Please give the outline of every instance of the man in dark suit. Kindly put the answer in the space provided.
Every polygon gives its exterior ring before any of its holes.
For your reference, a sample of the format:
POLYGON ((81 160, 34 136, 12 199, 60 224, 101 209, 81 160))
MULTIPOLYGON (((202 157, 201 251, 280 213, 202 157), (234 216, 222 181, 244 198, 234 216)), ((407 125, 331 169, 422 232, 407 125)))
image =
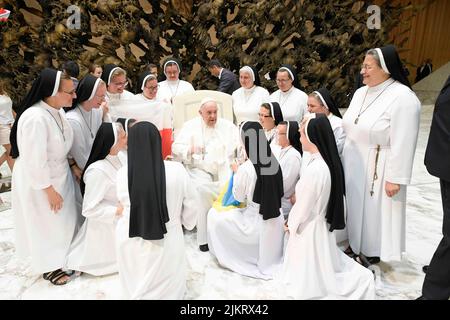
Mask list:
POLYGON ((240 87, 240 85, 236 75, 228 69, 223 68, 222 64, 218 60, 214 59, 208 63, 208 69, 212 75, 219 78, 220 82, 219 86, 217 90, 226 93, 231 94, 240 87))
POLYGON ((427 269, 422 291, 422 296, 418 299, 427 300, 448 300, 450 296, 450 76, 446 82, 438 97, 435 105, 425 157, 425 165, 429 173, 434 176, 440 178, 441 195, 443 206, 443 227, 442 229, 443 237, 437 248, 427 269))
POLYGON ((430 59, 425 59, 422 64, 417 68, 416 73, 415 83, 416 83, 426 77, 432 73, 432 60, 430 59))

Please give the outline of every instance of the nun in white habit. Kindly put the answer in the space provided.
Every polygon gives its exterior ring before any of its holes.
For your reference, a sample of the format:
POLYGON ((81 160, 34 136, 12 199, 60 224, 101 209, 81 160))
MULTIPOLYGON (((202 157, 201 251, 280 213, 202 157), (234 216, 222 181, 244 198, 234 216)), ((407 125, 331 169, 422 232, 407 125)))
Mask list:
POLYGON ((220 265, 233 271, 246 276, 263 279, 271 279, 277 267, 281 263, 283 247, 283 225, 284 221, 281 209, 281 199, 283 195, 283 182, 282 173, 278 162, 272 153, 261 126, 258 122, 249 122, 242 123, 241 135, 248 159, 240 166, 235 169, 234 182, 232 191, 235 199, 241 202, 246 202, 247 206, 242 209, 234 209, 224 212, 218 212, 212 207, 208 213, 208 242, 211 253, 216 257, 220 265))
POLYGON ((310 152, 311 156, 296 187, 296 201, 289 215, 287 226, 287 233, 288 239, 283 264, 279 278, 281 299, 374 299, 374 278, 372 272, 350 258, 338 248, 333 230, 343 228, 345 224, 344 219, 344 175, 331 127, 329 121, 325 115, 318 113, 317 118, 306 120, 301 127, 301 143, 304 150, 310 152))
POLYGON ((263 128, 267 140, 276 158, 279 159, 281 148, 278 142, 278 136, 277 125, 283 120, 283 114, 279 105, 277 102, 270 102, 268 103, 263 103, 260 107, 259 118, 259 122, 263 128))
POLYGON ((100 78, 106 83, 107 87, 106 98, 105 96, 106 101, 112 104, 118 103, 123 100, 134 100, 134 94, 130 92, 125 89, 128 85, 127 74, 125 70, 116 65, 112 64, 106 64, 100 78))
POLYGON ((123 217, 119 219, 117 226, 117 255, 120 281, 123 289, 124 297, 128 299, 183 299, 186 289, 187 265, 182 225, 190 231, 195 226, 197 199, 186 171, 180 163, 168 161, 163 161, 161 154, 161 137, 156 127, 149 122, 138 122, 129 129, 128 148, 128 166, 120 169, 117 176, 118 198, 124 208, 123 217))
POLYGON ((163 68, 164 75, 166 76, 166 80, 160 82, 157 95, 157 99, 162 100, 168 103, 173 104, 173 98, 179 95, 186 93, 195 91, 191 83, 180 79, 181 68, 180 64, 176 59, 172 58, 168 58, 164 63, 163 68))
POLYGON ((82 176, 80 187, 83 198, 83 207, 82 214, 86 219, 72 244, 67 260, 67 268, 98 276, 109 274, 117 272, 115 245, 115 230, 117 219, 122 215, 123 207, 118 203, 116 184, 117 171, 123 166, 117 154, 126 147, 127 139, 125 131, 120 123, 103 123, 97 133, 89 158, 82 176))
POLYGON ((323 87, 316 91, 315 91, 308 96, 308 113, 321 113, 326 114, 328 118, 332 127, 336 142, 340 157, 341 156, 345 140, 345 133, 342 124, 342 116, 333 99, 330 93, 327 89, 323 87))
POLYGON ((270 101, 279 103, 285 120, 288 121, 296 121, 300 123, 306 113, 307 115, 307 97, 306 93, 298 89, 299 85, 298 79, 295 71, 293 67, 289 65, 282 65, 277 72, 276 79, 277 85, 279 89, 270 95, 270 101))
POLYGON ((361 72, 365 86, 357 90, 343 118, 343 126, 346 133, 346 138, 342 154, 344 170, 346 177, 346 194, 348 214, 348 231, 350 248, 346 251, 364 255, 373 263, 392 260, 399 261, 405 251, 406 189, 411 180, 412 169, 420 122, 420 102, 410 87, 394 45, 370 50, 366 54, 361 72))
POLYGON ((12 177, 12 209, 14 213, 16 237, 16 250, 20 259, 25 259, 31 257, 31 269, 34 274, 44 273, 44 279, 49 280, 56 285, 64 284, 70 279, 61 269, 64 265, 69 248, 75 232, 77 218, 75 204, 74 185, 67 158, 73 139, 73 132, 64 115, 62 107, 70 106, 75 95, 75 91, 72 80, 60 71, 47 68, 40 73, 19 109, 17 118, 11 132, 12 157, 16 159, 12 177))
POLYGON ((279 162, 281 167, 283 178, 283 184, 284 194, 282 200, 282 208, 285 220, 287 218, 292 206, 292 198, 295 193, 295 187, 300 177, 300 172, 302 164, 302 155, 301 157, 302 149, 300 143, 300 138, 298 122, 294 121, 283 121, 279 123, 277 128, 278 132, 278 142, 281 148, 279 158, 279 162))
POLYGON ((81 174, 85 166, 91 151, 95 136, 103 120, 104 112, 107 108, 105 104, 106 85, 101 79, 89 74, 88 73, 79 83, 76 90, 77 98, 73 100, 72 107, 65 108, 67 120, 72 128, 74 135, 73 143, 69 153, 69 163, 74 177, 77 208, 79 215, 78 225, 81 226, 85 218, 81 217, 82 203, 82 198, 80 190, 80 184, 81 174))
POLYGON ((236 120, 236 124, 239 124, 244 121, 258 121, 258 115, 260 106, 264 103, 269 101, 269 93, 265 88, 261 87, 259 76, 255 68, 248 66, 244 66, 239 71, 239 79, 241 87, 233 92, 232 95, 233 110, 236 120))

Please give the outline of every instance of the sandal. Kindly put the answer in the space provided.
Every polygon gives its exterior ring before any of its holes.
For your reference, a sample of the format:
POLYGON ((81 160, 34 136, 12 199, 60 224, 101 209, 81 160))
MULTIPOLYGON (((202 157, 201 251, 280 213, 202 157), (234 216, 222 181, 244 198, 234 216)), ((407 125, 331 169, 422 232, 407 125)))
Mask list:
POLYGON ((59 269, 52 272, 48 273, 47 272, 46 278, 54 285, 63 285, 67 284, 70 280, 70 277, 66 274, 67 273, 59 269), (68 277, 65 281, 61 282, 57 282, 65 276, 68 277))

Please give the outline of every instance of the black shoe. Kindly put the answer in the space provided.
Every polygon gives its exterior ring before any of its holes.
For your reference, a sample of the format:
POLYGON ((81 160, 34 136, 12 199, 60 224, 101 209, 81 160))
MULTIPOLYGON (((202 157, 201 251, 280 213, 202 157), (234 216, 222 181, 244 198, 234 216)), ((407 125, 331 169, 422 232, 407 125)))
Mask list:
POLYGON ((422 271, 426 274, 428 270, 429 266, 430 265, 426 265, 422 267, 422 271))
POLYGON ((209 251, 209 249, 208 244, 204 244, 199 246, 200 251, 205 252, 209 251))
POLYGON ((380 262, 380 257, 366 257, 370 264, 376 264, 380 262))

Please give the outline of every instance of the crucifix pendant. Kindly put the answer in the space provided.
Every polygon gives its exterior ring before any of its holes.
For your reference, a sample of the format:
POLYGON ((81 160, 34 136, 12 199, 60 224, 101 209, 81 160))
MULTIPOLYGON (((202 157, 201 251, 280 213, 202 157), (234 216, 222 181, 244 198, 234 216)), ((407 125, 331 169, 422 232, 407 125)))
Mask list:
POLYGON ((354 124, 358 124, 359 118, 360 117, 357 117, 354 122, 354 124))

